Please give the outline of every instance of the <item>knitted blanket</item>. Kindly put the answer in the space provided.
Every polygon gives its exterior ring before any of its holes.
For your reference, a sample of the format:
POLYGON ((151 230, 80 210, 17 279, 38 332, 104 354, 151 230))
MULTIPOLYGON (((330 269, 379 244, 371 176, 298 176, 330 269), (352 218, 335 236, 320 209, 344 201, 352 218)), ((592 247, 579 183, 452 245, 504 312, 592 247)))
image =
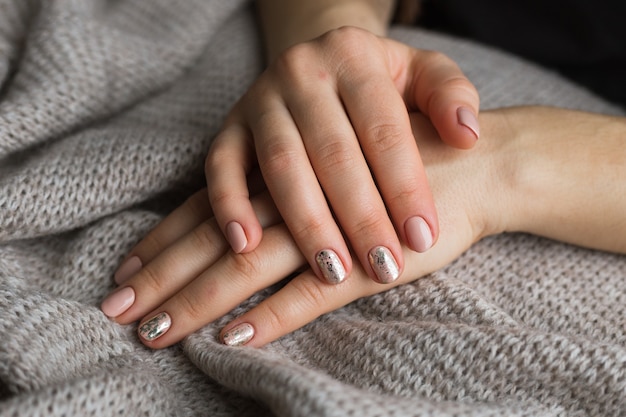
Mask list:
MULTIPOLYGON (((120 326, 99 311, 100 300, 115 286, 111 276, 125 254, 171 209, 203 184, 203 158, 227 111, 262 69, 261 46, 255 20, 246 0, 0 0, 0 416, 433 416, 609 416, 626 415, 626 257, 583 249, 523 234, 503 235, 482 240, 447 268, 395 289, 356 301, 263 348, 229 348, 218 343, 216 336, 223 325, 267 296, 269 290, 256 295, 221 320, 207 326, 171 348, 152 352, 137 341, 136 325, 120 326)), ((550 104, 615 114, 621 111, 549 72, 492 49, 417 29, 395 28, 390 35, 418 47, 442 50, 456 60, 480 90, 483 108, 525 104, 550 104)))

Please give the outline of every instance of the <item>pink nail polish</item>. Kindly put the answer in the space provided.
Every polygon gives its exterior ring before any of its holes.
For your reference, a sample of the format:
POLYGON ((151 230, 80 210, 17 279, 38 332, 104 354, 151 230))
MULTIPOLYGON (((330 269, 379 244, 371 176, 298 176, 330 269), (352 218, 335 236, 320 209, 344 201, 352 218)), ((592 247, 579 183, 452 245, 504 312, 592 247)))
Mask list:
POLYGON ((222 337, 222 341, 225 345, 232 346, 241 346, 246 344, 254 337, 255 331, 252 325, 248 323, 241 323, 224 333, 222 337))
POLYGON ((141 261, 138 256, 133 256, 122 263, 122 264, 114 274, 114 278, 115 282, 119 285, 125 282, 138 272, 140 271, 143 265, 141 261))
POLYGON ((225 231, 227 240, 235 253, 240 253, 244 250, 247 245, 248 241, 244 231, 242 227, 239 223, 235 222, 230 222, 226 227, 225 231))
POLYGON ((106 316, 113 318, 119 316, 129 309, 135 301, 135 293, 132 287, 126 287, 110 294, 101 304, 101 309, 106 316))
POLYGON ((477 140, 479 137, 479 123, 476 117, 472 111, 465 107, 461 107, 457 109, 457 115, 458 123, 470 129, 476 138, 477 140))
POLYGON ((379 246, 372 249, 369 253, 369 262, 378 279, 378 282, 383 283, 390 283, 396 280, 399 276, 399 268, 390 250, 383 246, 379 246))
POLYGON ((316 261, 326 281, 331 284, 337 284, 343 281, 346 276, 346 271, 338 255, 333 250, 321 250, 316 256, 316 261))
POLYGON ((426 221, 422 217, 416 216, 408 219, 405 223, 405 231, 409 246, 414 250, 421 253, 426 251, 432 247, 433 243, 433 238, 431 230, 426 221))
POLYGON ((146 321, 139 327, 138 332, 143 339, 147 341, 151 341, 156 339, 160 337, 168 331, 171 325, 171 319, 169 315, 165 312, 161 312, 150 319, 146 321))

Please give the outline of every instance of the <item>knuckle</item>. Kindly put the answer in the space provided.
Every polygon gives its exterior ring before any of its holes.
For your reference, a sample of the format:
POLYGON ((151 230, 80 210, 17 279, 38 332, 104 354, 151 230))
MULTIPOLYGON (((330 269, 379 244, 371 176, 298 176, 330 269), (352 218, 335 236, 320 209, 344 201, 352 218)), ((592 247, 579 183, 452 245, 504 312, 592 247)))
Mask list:
POLYGON ((317 280, 293 280, 290 284, 296 295, 293 300, 299 300, 299 310, 318 311, 326 306, 327 302, 325 294, 317 280))
POLYGON ((417 181, 410 181, 405 184, 402 184, 389 199, 389 204, 399 207, 409 207, 414 206, 416 201, 420 195, 424 195, 424 190, 420 189, 416 182, 417 181))
POLYGON ((268 138, 268 145, 264 148, 262 158, 259 158, 259 163, 261 170, 265 175, 274 176, 281 176, 297 168, 297 151, 290 144, 286 143, 283 138, 273 137, 268 138))
POLYGON ((263 320, 264 326, 266 326, 270 329, 272 329, 272 333, 282 334, 290 328, 291 320, 290 320, 292 316, 286 312, 284 307, 268 301, 268 302, 263 304, 264 313, 263 316, 263 320))
POLYGON ((221 236, 221 232, 218 228, 217 224, 213 221, 208 220, 203 222, 198 226, 191 232, 191 237, 193 240, 194 246, 199 247, 205 247, 210 248, 218 245, 218 240, 221 236))
POLYGON ((203 320, 208 310, 210 297, 206 296, 206 290, 200 293, 192 293, 188 291, 183 291, 176 295, 176 309, 184 314, 188 318, 193 321, 199 321, 203 320))
MULTIPOLYGON (((240 196, 231 188, 219 186, 213 186, 208 192, 210 204, 213 209, 217 211, 222 209, 234 200, 240 196)), ((196 208, 191 208, 191 210, 202 210, 201 206, 196 208)), ((204 215, 206 217, 207 213, 205 208, 204 215)))
POLYGON ((333 138, 333 135, 327 135, 328 141, 317 149, 314 154, 315 159, 325 172, 338 172, 335 170, 343 171, 348 170, 354 167, 356 161, 354 149, 342 138, 333 138))
POLYGON ((317 62, 316 52, 311 43, 300 43, 290 47, 278 56, 272 65, 272 68, 281 80, 293 83, 299 83, 303 79, 303 75, 308 73, 310 70, 311 63, 317 62))
POLYGON ((374 36, 374 35, 367 31, 351 26, 343 26, 329 31, 320 38, 320 41, 324 44, 332 48, 335 48, 342 52, 349 51, 362 50, 364 43, 371 40, 374 36))
POLYGON ((432 50, 423 51, 423 58, 426 65, 441 66, 446 65, 451 65, 456 66, 456 63, 449 57, 444 53, 440 51, 432 50))
MULTIPOLYGON (((149 265, 148 265, 139 272, 135 282, 141 283, 141 288, 143 291, 148 290, 148 292, 155 294, 161 294, 164 290, 164 281, 157 271, 149 265)), ((135 290, 137 291, 140 289, 135 287, 135 290)))
POLYGON ((213 173, 218 171, 223 164, 225 160, 228 156, 222 148, 218 146, 213 146, 209 151, 205 159, 204 169, 208 176, 213 174, 213 173))
POLYGON ((476 90, 472 83, 462 74, 458 74, 445 79, 442 85, 443 89, 439 91, 445 91, 456 90, 467 91, 473 94, 476 90))
POLYGON ((372 235, 378 236, 381 234, 377 231, 383 230, 384 225, 387 220, 387 217, 382 215, 378 212, 372 209, 359 216, 361 217, 355 222, 354 229, 354 233, 357 235, 363 235, 367 236, 372 235))
POLYGON ((385 123, 379 123, 369 127, 366 133, 366 137, 369 138, 367 144, 369 150, 375 154, 382 153, 386 153, 396 150, 406 143, 407 136, 397 124, 385 123))
POLYGON ((246 253, 238 254, 233 254, 231 258, 233 272, 238 278, 232 282, 239 282, 243 285, 248 286, 249 282, 260 276, 263 268, 262 258, 254 251, 246 253))
POLYGON ((296 223, 292 228, 292 234, 295 240, 299 242, 307 240, 310 240, 312 236, 323 236, 325 231, 329 228, 325 225, 321 219, 321 216, 311 215, 305 219, 296 223))
POLYGON ((352 80, 356 84, 366 81, 371 69, 364 71, 363 62, 373 63, 378 61, 375 57, 378 50, 373 42, 378 38, 369 32, 353 27, 341 27, 328 32, 319 39, 321 48, 331 52, 326 54, 337 69, 338 78, 346 78, 352 80), (360 71, 353 71, 356 65, 360 71))

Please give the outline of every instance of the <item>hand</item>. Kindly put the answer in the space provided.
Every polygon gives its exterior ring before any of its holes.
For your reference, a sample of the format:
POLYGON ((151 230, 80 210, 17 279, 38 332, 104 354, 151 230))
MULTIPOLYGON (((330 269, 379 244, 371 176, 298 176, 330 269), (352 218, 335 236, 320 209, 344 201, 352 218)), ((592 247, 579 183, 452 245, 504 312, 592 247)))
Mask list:
POLYGON ((444 142, 458 148, 472 148, 478 136, 478 93, 454 62, 440 53, 418 50, 357 28, 342 28, 287 50, 265 71, 232 111, 205 161, 209 198, 217 222, 236 253, 253 251, 261 240, 262 228, 251 205, 246 177, 258 162, 269 191, 288 228, 315 274, 328 282, 339 283, 352 271, 352 257, 344 238, 344 234, 365 272, 378 282, 389 283, 396 279, 404 264, 401 242, 416 252, 426 252, 438 238, 439 226, 433 201, 418 149, 411 131, 407 110, 419 110, 429 118, 444 142))
MULTIPOLYGON (((282 224, 269 196, 263 193, 252 199, 252 207, 265 229, 263 238, 255 251, 239 254, 230 251, 211 213, 206 193, 201 190, 168 217, 130 252, 128 259, 138 258, 144 267, 130 278, 119 275, 115 278, 120 285, 102 304, 103 311, 119 323, 126 324, 143 318, 139 327, 140 339, 149 347, 162 348, 175 343, 205 325, 221 317, 255 293, 277 282, 307 264, 286 227, 282 224)), ((499 230, 501 214, 509 212, 507 190, 499 181, 510 165, 495 151, 507 141, 483 140, 475 151, 467 155, 442 143, 430 122, 420 115, 414 115, 412 119, 415 136, 421 149, 440 217, 441 233, 439 241, 430 251, 420 254, 405 247, 406 266, 399 279, 390 285, 382 285, 371 280, 365 270, 356 265, 349 280, 335 286, 322 283, 310 269, 301 272, 276 293, 225 327, 221 335, 225 343, 261 346, 304 325, 325 313, 341 307, 361 297, 377 293, 416 279, 449 263, 481 237, 499 230)), ((485 114, 482 119, 489 127, 499 120, 495 115, 485 114)))

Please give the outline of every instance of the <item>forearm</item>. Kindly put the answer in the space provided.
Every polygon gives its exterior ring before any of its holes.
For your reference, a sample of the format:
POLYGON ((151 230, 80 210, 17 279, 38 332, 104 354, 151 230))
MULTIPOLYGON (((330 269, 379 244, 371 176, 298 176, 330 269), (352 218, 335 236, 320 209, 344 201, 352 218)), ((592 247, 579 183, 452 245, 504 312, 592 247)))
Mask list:
POLYGON ((312 39, 338 27, 345 26, 354 26, 368 30, 378 35, 385 35, 391 17, 395 1, 389 0, 258 0, 257 5, 265 40, 266 54, 270 61, 289 46, 312 39))
POLYGON ((506 231, 523 231, 591 248, 626 253, 626 119, 552 108, 523 108, 507 110, 503 112, 507 124, 514 133, 514 140, 502 147, 509 174, 505 178, 509 185, 510 203, 506 231))

